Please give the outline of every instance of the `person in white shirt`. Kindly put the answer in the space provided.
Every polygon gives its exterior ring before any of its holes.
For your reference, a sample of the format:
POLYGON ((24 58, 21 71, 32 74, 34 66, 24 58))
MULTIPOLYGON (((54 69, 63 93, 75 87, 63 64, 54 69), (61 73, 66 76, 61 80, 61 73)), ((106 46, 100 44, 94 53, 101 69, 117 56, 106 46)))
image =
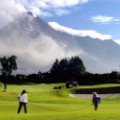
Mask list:
POLYGON ((27 109, 28 97, 26 91, 27 90, 23 90, 21 93, 21 94, 18 95, 19 103, 18 112, 19 114, 23 105, 24 108, 24 112, 27 113, 27 109))

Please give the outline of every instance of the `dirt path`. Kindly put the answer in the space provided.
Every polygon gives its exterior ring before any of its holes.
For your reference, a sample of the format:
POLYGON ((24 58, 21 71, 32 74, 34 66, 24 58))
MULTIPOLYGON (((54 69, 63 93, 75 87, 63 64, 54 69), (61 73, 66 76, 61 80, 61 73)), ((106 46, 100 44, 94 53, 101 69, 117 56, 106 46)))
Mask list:
MULTIPOLYGON (((69 94, 70 97, 81 98, 86 98, 91 99, 92 98, 92 94, 69 94)), ((98 95, 102 98, 111 98, 120 97, 120 94, 100 94, 98 95)))

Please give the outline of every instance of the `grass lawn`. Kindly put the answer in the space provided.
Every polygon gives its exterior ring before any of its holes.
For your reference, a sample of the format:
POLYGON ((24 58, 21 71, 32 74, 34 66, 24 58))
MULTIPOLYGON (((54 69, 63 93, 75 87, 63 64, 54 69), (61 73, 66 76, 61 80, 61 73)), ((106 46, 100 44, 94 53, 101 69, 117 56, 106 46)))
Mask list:
MULTIPOLYGON (((110 98, 102 99, 101 103, 99 107, 98 111, 94 111, 91 101, 91 99, 88 99, 72 98, 67 95, 74 89, 70 89, 62 88, 62 89, 58 91, 52 88, 58 84, 41 84, 37 85, 33 84, 34 85, 8 85, 7 92, 2 92, 2 85, 0 88, 0 120, 101 120, 120 120, 120 98, 110 98), (20 114, 17 114, 18 102, 17 95, 23 90, 21 89, 26 89, 28 92, 29 101, 28 106, 28 114, 24 114, 23 109, 22 110, 20 114)), ((92 86, 93 87, 100 87, 111 86, 111 84, 106 84, 108 85, 104 85, 92 86)), ((86 88, 90 86, 82 86, 86 88)), ((112 86, 117 86, 117 84, 115 85, 112 84, 112 86)))

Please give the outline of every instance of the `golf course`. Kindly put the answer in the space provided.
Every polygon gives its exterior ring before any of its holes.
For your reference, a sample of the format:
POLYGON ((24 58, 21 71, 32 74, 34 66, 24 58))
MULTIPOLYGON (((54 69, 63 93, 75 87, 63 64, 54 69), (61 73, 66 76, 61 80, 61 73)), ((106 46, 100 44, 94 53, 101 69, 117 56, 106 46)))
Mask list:
POLYGON ((101 120, 120 120, 120 97, 112 97, 102 98, 97 111, 94 111, 94 110, 91 99, 92 95, 91 94, 91 98, 79 98, 71 97, 68 95, 74 93, 76 89, 96 88, 115 87, 120 87, 120 84, 109 84, 86 86, 80 86, 77 88, 69 88, 63 87, 60 89, 54 89, 55 86, 66 86, 64 85, 66 84, 63 83, 59 84, 45 84, 15 85, 8 85, 7 87, 7 91, 3 93, 3 86, 1 83, 0 90, 0 120, 101 120), (27 104, 28 109, 28 113, 26 114, 24 113, 23 108, 19 114, 17 114, 17 111, 19 102, 17 98, 18 94, 24 89, 26 89, 28 96, 28 106, 27 104))

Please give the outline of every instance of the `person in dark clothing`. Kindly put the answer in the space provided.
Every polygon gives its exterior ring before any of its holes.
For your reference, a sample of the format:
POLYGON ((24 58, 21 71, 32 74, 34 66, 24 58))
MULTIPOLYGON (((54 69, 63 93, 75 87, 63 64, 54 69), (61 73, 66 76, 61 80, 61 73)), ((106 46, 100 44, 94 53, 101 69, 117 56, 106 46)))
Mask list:
POLYGON ((24 112, 27 113, 27 109, 28 97, 26 91, 27 90, 23 90, 21 93, 21 94, 18 95, 19 103, 18 112, 19 114, 23 105, 24 108, 24 112))
POLYGON ((97 110, 98 109, 98 105, 100 102, 100 98, 97 93, 98 92, 94 92, 92 93, 93 95, 92 99, 92 103, 94 106, 94 110, 97 110))

